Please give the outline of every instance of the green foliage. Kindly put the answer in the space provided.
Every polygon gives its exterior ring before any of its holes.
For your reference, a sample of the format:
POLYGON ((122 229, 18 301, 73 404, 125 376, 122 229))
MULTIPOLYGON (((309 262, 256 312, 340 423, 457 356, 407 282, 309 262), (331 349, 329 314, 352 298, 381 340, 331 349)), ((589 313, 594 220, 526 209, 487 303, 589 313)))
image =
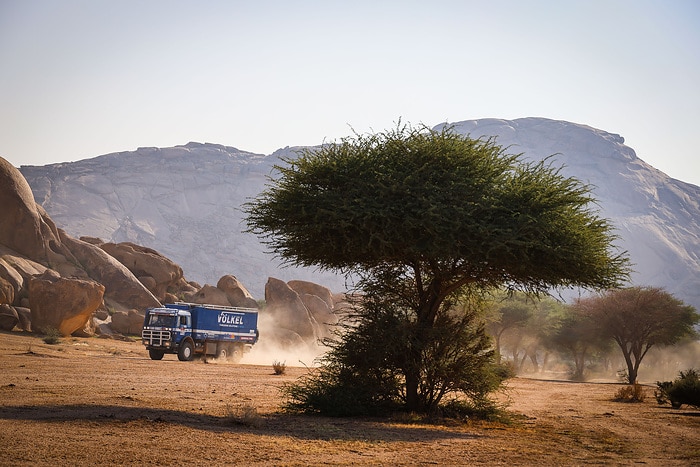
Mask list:
POLYGON ((610 224, 592 211, 590 189, 575 179, 565 177, 546 163, 525 163, 516 155, 509 155, 492 140, 475 140, 456 134, 449 128, 438 131, 400 126, 395 130, 369 135, 359 135, 317 148, 304 149, 298 157, 275 167, 280 174, 258 198, 245 206, 249 230, 260 235, 274 253, 295 264, 343 270, 353 269, 368 270, 387 263, 420 266, 426 264, 444 274, 458 277, 461 281, 493 286, 509 283, 544 292, 551 287, 572 285, 604 288, 617 286, 625 278, 627 261, 622 255, 611 254, 610 245, 614 238, 610 224))
POLYGON ((580 305, 580 301, 576 301, 573 305, 565 308, 556 332, 550 336, 549 345, 572 358, 574 363, 570 378, 577 381, 585 381, 586 361, 594 351, 607 348, 607 341, 600 330, 599 325, 580 305))
POLYGON ((445 396, 457 395, 477 413, 476 407, 486 408, 490 403, 487 395, 496 389, 509 374, 506 368, 494 363, 490 340, 485 334, 478 307, 465 305, 440 312, 434 324, 429 329, 420 325, 414 313, 396 308, 383 295, 367 295, 355 306, 355 312, 343 326, 339 339, 327 343, 331 349, 322 359, 320 367, 283 390, 288 400, 284 407, 291 412, 316 413, 333 416, 372 415, 393 412, 406 408, 406 378, 416 371, 418 378, 418 405, 411 409, 421 413, 437 413, 445 396))
POLYGON ((597 297, 591 297, 579 300, 576 306, 582 313, 586 314, 595 325, 600 336, 613 340, 621 350, 626 361, 628 381, 632 384, 636 383, 639 367, 643 359, 652 347, 673 345, 685 338, 696 335, 694 325, 700 322, 700 316, 693 307, 686 305, 661 288, 655 287, 631 287, 609 291, 597 297))
POLYGON ((60 343, 61 334, 58 329, 49 326, 42 329, 42 333, 43 335, 42 339, 46 344, 53 345, 60 343))
MULTIPOLYGON (((456 134, 448 127, 438 131, 399 125, 392 131, 358 136, 307 150, 275 167, 280 174, 257 199, 246 205, 248 231, 258 234, 275 255, 292 264, 338 270, 362 277, 358 288, 365 298, 353 328, 346 327, 318 374, 302 383, 316 401, 332 396, 354 399, 357 406, 376 407, 396 404, 400 395, 408 411, 433 411, 448 392, 459 391, 470 397, 492 389, 493 357, 484 328, 469 309, 455 314, 453 305, 466 293, 506 286, 538 294, 555 287, 575 286, 602 288, 618 286, 628 275, 628 261, 624 255, 611 252, 614 239, 610 224, 592 211, 590 188, 575 179, 563 176, 546 162, 526 163, 517 155, 508 155, 493 139, 476 140, 456 134), (372 386, 370 393, 362 387, 372 386)), ((293 388, 292 400, 306 405, 310 400, 293 388)))
POLYGON ((675 408, 679 408, 685 404, 700 408, 700 373, 694 369, 690 369, 685 372, 681 371, 678 378, 673 381, 657 382, 657 389, 654 393, 659 404, 669 403, 675 408))

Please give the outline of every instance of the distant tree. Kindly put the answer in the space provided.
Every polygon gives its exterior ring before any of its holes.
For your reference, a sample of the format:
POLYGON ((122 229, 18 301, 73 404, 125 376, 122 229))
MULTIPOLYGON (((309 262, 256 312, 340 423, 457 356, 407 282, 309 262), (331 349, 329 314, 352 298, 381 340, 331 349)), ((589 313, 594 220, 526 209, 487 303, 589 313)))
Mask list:
POLYGON ((536 373, 546 364, 548 353, 547 347, 543 345, 557 325, 563 305, 551 297, 535 297, 519 292, 501 292, 494 295, 491 307, 491 311, 487 316, 487 330, 494 340, 496 353, 499 361, 504 351, 509 349, 513 367, 517 372, 521 371, 528 357, 536 373))
POLYGON ((574 364, 571 378, 576 381, 585 381, 586 362, 594 351, 606 348, 607 339, 601 332, 600 328, 594 317, 588 314, 586 309, 581 305, 581 301, 577 300, 573 305, 567 306, 555 332, 550 336, 548 341, 550 346, 572 358, 574 364))
POLYGON ((493 312, 489 318, 487 328, 489 333, 493 337, 497 360, 500 362, 502 353, 501 342, 504 333, 510 330, 516 331, 520 329, 524 328, 530 317, 531 310, 531 306, 527 301, 527 297, 520 297, 519 295, 510 297, 504 296, 496 296, 493 303, 493 312))
MULTIPOLYGON (((377 311, 399 319, 398 329, 408 329, 400 357, 390 351, 385 357, 395 356, 398 361, 384 360, 384 367, 400 370, 406 410, 421 412, 431 410, 430 400, 427 368, 422 360, 431 346, 453 337, 451 330, 440 337, 441 319, 449 316, 459 322, 461 318, 447 314, 465 293, 504 286, 534 293, 545 293, 553 287, 579 286, 596 289, 620 286, 627 274, 627 258, 610 247, 615 238, 609 223, 592 209, 590 189, 575 179, 564 177, 546 162, 526 163, 517 155, 509 155, 491 139, 478 141, 455 133, 448 127, 438 131, 399 125, 395 130, 343 139, 339 142, 302 150, 296 159, 289 158, 275 168, 280 174, 258 198, 245 206, 249 230, 259 235, 273 253, 290 263, 357 274, 366 279, 365 284, 382 283, 397 301, 394 310, 387 301, 377 311)), ((350 366, 352 362, 335 360, 335 365, 350 366)))
POLYGON ((600 296, 581 299, 577 306, 597 325, 601 335, 612 339, 621 349, 627 368, 627 379, 630 384, 636 383, 641 362, 651 347, 673 345, 682 339, 695 333, 694 327, 700 320, 700 316, 693 307, 686 305, 661 288, 653 287, 632 287, 609 291, 600 296))

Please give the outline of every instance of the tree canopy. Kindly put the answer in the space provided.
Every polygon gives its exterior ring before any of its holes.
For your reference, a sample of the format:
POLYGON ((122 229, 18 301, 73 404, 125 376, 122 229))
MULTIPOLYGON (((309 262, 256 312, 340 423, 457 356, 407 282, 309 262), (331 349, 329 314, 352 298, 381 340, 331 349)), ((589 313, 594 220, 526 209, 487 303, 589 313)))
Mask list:
POLYGON ((578 300, 575 306, 593 322, 598 330, 599 335, 614 340, 623 353, 627 367, 627 375, 630 385, 636 382, 639 368, 643 358, 652 347, 672 345, 685 337, 695 335, 694 325, 700 321, 700 316, 692 306, 686 305, 661 288, 655 287, 630 287, 625 289, 610 290, 601 295, 578 300))
POLYGON ((565 176, 545 162, 524 163, 519 155, 510 155, 492 139, 477 140, 454 133, 448 126, 440 131, 402 126, 388 132, 345 138, 339 142, 302 150, 297 158, 289 158, 275 168, 280 174, 257 199, 246 206, 248 226, 281 258, 295 264, 344 271, 364 271, 383 266, 411 267, 420 277, 430 271, 431 279, 450 282, 449 292, 470 282, 483 287, 507 284, 542 292, 557 286, 608 288, 620 285, 626 274, 625 254, 614 252, 610 245, 616 238, 608 221, 597 216, 589 186, 565 176))
MULTIPOLYGON (((385 365, 403 372, 406 408, 425 411, 430 395, 425 388, 447 387, 430 383, 426 360, 447 351, 456 363, 465 360, 441 343, 467 324, 478 330, 468 338, 479 342, 483 330, 468 312, 461 318, 451 312, 466 292, 502 287, 544 294, 553 287, 576 286, 595 289, 618 287, 628 276, 628 259, 611 246, 616 238, 608 221, 597 215, 590 187, 573 178, 564 176, 547 162, 525 162, 520 155, 510 155, 492 139, 474 139, 454 133, 449 126, 439 130, 398 125, 396 129, 376 134, 356 135, 331 144, 302 150, 297 158, 288 158, 275 167, 280 176, 272 180, 264 192, 245 206, 249 231, 257 233, 274 253, 289 263, 358 274, 362 279, 359 286, 370 289, 378 311, 395 320, 393 329, 405 331, 401 353, 393 361, 388 354, 380 356, 385 365)), ((467 381, 449 381, 449 388, 468 387, 467 381)), ((367 319, 374 311, 366 310, 358 315, 367 319)))

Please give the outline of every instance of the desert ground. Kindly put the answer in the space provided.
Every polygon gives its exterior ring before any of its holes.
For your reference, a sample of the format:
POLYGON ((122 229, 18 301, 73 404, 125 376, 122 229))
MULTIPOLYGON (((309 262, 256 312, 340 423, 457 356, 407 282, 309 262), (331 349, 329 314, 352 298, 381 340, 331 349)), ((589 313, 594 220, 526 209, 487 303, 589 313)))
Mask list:
POLYGON ((500 399, 509 403, 510 423, 477 421, 464 422, 416 423, 407 419, 340 419, 282 414, 279 387, 309 371, 304 367, 287 366, 284 375, 275 375, 271 365, 234 364, 200 360, 181 362, 172 354, 159 361, 151 361, 140 342, 100 338, 63 338, 59 344, 46 345, 40 337, 18 332, 0 334, 0 465, 411 465, 633 465, 700 465, 700 411, 688 407, 679 410, 657 405, 650 385, 644 403, 619 403, 611 400, 621 385, 612 383, 577 383, 520 378, 511 379, 500 399))

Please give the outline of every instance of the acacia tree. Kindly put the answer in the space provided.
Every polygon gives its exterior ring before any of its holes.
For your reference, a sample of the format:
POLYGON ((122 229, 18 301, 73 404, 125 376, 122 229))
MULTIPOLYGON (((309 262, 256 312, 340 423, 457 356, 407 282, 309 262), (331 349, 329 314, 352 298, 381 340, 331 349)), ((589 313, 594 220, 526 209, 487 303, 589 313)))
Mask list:
POLYGON ((515 330, 524 328, 530 317, 531 312, 531 308, 525 299, 518 296, 513 297, 503 298, 496 297, 494 305, 495 309, 492 315, 488 321, 487 329, 494 340, 496 360, 500 362, 502 357, 502 350, 501 345, 503 334, 510 330, 515 330))
POLYGON ((661 288, 655 287, 631 287, 617 290, 611 290, 600 296, 581 299, 577 305, 597 324, 600 334, 614 340, 622 351, 627 367, 627 379, 630 384, 636 383, 640 364, 651 347, 672 345, 684 338, 695 334, 693 326, 700 321, 700 317, 693 307, 685 304, 661 288))
POLYGON ((396 129, 370 135, 354 135, 338 142, 304 150, 275 167, 280 176, 272 180, 265 191, 245 206, 249 231, 258 234, 275 255, 295 265, 312 266, 392 281, 390 287, 405 305, 405 313, 413 331, 405 345, 405 363, 401 369, 405 393, 405 409, 425 412, 425 395, 419 394, 425 372, 421 360, 440 314, 465 290, 483 290, 502 286, 542 294, 554 287, 577 286, 596 289, 618 287, 627 275, 627 258, 610 247, 615 238, 608 222, 597 215, 589 187, 575 179, 566 177, 546 162, 524 162, 519 155, 510 155, 492 139, 474 139, 454 133, 449 126, 439 130, 398 125, 396 129))
POLYGON ((604 350, 606 346, 606 339, 600 331, 599 324, 587 311, 585 307, 581 305, 581 300, 577 300, 573 305, 566 307, 556 332, 552 333, 548 340, 548 345, 570 356, 574 364, 571 376, 573 380, 580 381, 584 380, 585 365, 587 360, 595 350, 604 350))

